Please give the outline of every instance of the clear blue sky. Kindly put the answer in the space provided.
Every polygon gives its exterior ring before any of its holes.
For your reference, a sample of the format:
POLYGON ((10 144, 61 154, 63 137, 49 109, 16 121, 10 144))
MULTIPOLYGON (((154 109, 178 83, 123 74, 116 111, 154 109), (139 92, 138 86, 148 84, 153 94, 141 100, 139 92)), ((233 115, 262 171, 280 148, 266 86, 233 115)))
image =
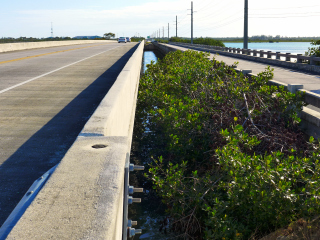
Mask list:
MULTIPOLYGON (((118 36, 130 36, 139 35, 145 37, 154 33, 160 29, 161 35, 168 36, 168 22, 171 37, 175 35, 175 19, 178 15, 178 36, 190 37, 190 16, 191 0, 155 0, 151 1, 141 0, 85 0, 56 0, 52 1, 44 0, 7 0, 1 2, 0 17, 0 37, 50 37, 52 21, 54 36, 101 35, 106 32, 113 32, 118 36)), ((320 36, 320 0, 315 0, 249 0, 249 36, 256 35, 307 36, 320 36)), ((244 0, 194 0, 194 37, 231 37, 243 35, 243 16, 244 0)))

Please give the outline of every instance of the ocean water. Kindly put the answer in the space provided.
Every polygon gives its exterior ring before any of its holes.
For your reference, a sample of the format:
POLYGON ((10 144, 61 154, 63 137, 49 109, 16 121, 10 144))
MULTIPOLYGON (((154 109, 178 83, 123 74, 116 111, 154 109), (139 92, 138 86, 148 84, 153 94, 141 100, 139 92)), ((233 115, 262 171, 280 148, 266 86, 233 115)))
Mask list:
MULTIPOLYGON (((299 54, 303 54, 304 56, 305 52, 307 52, 309 47, 313 47, 312 46, 309 42, 280 42, 268 43, 265 42, 261 43, 248 43, 248 48, 254 50, 264 50, 268 51, 286 53, 299 54)), ((243 48, 243 43, 224 43, 226 47, 241 48, 243 48)))

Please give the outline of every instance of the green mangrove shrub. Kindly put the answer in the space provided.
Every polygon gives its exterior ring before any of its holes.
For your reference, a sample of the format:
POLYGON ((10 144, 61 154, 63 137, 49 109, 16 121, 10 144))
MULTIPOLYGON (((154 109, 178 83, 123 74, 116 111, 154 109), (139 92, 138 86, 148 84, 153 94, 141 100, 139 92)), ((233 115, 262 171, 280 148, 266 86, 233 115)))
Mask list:
POLYGON ((167 208, 167 214, 171 217, 170 226, 182 238, 205 239, 247 239, 255 234, 262 235, 302 217, 311 217, 318 213, 319 179, 318 168, 319 148, 314 140, 307 141, 298 126, 300 121, 298 113, 304 105, 302 93, 292 94, 279 87, 268 85, 268 81, 274 76, 270 68, 254 77, 248 78, 222 62, 207 59, 208 54, 192 51, 182 52, 178 51, 169 54, 157 63, 151 63, 140 81, 137 111, 137 117, 142 124, 140 141, 145 159, 152 159, 149 172, 146 176, 153 182, 153 187, 167 208))
MULTIPOLYGON (((217 40, 210 38, 204 38, 200 37, 202 38, 195 38, 193 41, 194 44, 198 44, 209 45, 216 46, 225 47, 225 46, 221 40, 217 40)), ((183 39, 178 37, 171 37, 170 40, 170 42, 178 42, 187 43, 191 43, 191 40, 187 39, 183 39)))

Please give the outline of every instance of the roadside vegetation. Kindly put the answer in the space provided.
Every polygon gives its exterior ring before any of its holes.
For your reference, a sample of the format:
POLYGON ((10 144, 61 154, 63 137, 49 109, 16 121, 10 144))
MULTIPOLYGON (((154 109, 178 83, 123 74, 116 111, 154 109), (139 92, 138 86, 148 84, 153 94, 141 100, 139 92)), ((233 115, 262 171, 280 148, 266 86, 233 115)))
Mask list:
POLYGON ((258 239, 277 229, 283 228, 300 219, 307 222, 320 213, 320 185, 319 144, 313 138, 307 139, 300 129, 298 113, 305 104, 303 94, 292 94, 279 87, 268 85, 268 81, 273 77, 272 69, 267 69, 256 77, 249 78, 238 73, 231 67, 215 60, 210 61, 207 54, 194 51, 178 52, 166 54, 164 59, 150 65, 141 79, 136 114, 139 136, 135 138, 138 143, 141 161, 149 164, 149 172, 146 176, 152 184, 153 189, 166 207, 167 220, 163 224, 162 228, 175 232, 179 239, 258 239))
POLYGON ((146 38, 140 37, 132 37, 131 40, 131 42, 138 42, 143 40, 146 38))
MULTIPOLYGON (((195 38, 193 41, 194 44, 198 44, 209 45, 216 46, 225 47, 225 46, 222 41, 218 40, 215 40, 211 38, 195 38)), ((191 43, 191 40, 189 39, 185 39, 177 37, 171 37, 169 41, 172 42, 178 42, 187 43, 191 43)))
MULTIPOLYGON (((310 56, 320 57, 320 40, 314 41, 316 40, 312 40, 312 42, 310 43, 313 47, 308 48, 308 50, 305 54, 305 55, 310 56)), ((317 62, 318 65, 320 65, 320 62, 317 62)))

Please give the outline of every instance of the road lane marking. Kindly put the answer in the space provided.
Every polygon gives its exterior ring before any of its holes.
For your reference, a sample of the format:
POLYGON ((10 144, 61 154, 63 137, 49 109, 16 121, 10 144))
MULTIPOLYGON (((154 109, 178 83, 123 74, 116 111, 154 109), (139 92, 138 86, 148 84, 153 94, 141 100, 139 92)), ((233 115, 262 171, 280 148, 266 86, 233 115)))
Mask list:
POLYGON ((0 93, 1 94, 15 88, 23 85, 30 82, 45 76, 60 70, 73 65, 86 60, 96 56, 102 54, 111 50, 120 47, 118 46, 115 47, 107 50, 83 59, 67 65, 54 70, 49 72, 33 78, 20 83, 5 89, 1 90, 0 93))
MULTIPOLYGON (((97 45, 91 46, 76 48, 64 50, 53 52, 41 54, 25 57, 20 58, 16 59, 8 60, 0 62, 0 64, 2 64, 18 61, 32 58, 44 56, 58 53, 66 52, 74 50, 83 49, 93 47, 104 45, 107 45, 105 44, 101 44, 97 45)), ((109 44, 108 42, 107 44, 109 44)))

